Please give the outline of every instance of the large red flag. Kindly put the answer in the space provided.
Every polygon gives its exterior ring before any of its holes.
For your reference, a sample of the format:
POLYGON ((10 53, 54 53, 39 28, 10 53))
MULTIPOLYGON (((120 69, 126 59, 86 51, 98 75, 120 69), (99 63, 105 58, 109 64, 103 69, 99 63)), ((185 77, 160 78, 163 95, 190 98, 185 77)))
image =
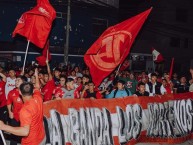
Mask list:
POLYGON ((49 40, 48 40, 42 52, 42 56, 35 57, 37 58, 36 59, 39 65, 44 66, 46 65, 46 61, 47 57, 49 61, 51 60, 51 56, 49 50, 49 40))
POLYGON ((21 35, 25 37, 31 42, 37 46, 41 48, 44 48, 45 45, 49 34, 51 29, 52 23, 56 16, 56 13, 54 9, 51 5, 48 0, 38 0, 37 2, 37 6, 35 7, 31 10, 26 12, 21 16, 15 29, 13 33, 13 38, 17 34, 21 35))
POLYGON ((84 60, 88 67, 89 67, 93 82, 94 82, 96 86, 99 86, 102 80, 106 77, 121 63, 122 63, 128 54, 133 43, 138 33, 145 21, 151 10, 150 8, 149 10, 148 10, 133 17, 114 26, 109 27, 96 41, 88 50, 84 56, 84 60))

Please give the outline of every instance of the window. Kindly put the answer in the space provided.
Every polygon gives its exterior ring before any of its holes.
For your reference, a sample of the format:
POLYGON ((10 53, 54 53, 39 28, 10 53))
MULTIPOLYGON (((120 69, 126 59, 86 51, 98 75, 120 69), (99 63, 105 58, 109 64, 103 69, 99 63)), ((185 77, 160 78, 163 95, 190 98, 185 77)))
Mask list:
POLYGON ((108 20, 104 19, 94 18, 92 20, 92 31, 94 36, 99 36, 107 29, 108 25, 108 20))
POLYGON ((176 21, 181 22, 187 22, 188 16, 188 10, 186 9, 181 8, 177 8, 176 11, 176 21))
POLYGON ((170 44, 171 47, 180 47, 180 38, 175 37, 171 37, 170 44))

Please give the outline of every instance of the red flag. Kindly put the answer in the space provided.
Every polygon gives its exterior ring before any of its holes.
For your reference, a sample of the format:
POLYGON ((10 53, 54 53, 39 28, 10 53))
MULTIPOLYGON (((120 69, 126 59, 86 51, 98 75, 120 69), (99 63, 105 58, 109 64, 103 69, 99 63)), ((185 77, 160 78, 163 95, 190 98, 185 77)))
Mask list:
POLYGON ((171 79, 173 71, 174 63, 174 58, 172 58, 172 62, 171 63, 169 75, 170 79, 171 79))
POLYGON ((46 42, 51 29, 52 23, 56 16, 56 13, 54 9, 51 5, 48 0, 38 0, 37 2, 37 6, 35 7, 31 10, 26 12, 21 16, 15 29, 13 33, 13 37, 15 37, 16 34, 19 34, 25 37, 31 42, 37 46, 41 48, 44 48, 46 42))
POLYGON ((49 61, 51 60, 51 56, 49 50, 49 40, 48 40, 42 52, 42 56, 36 57, 36 59, 39 65, 44 66, 46 65, 46 62, 47 56, 49 61))
POLYGON ((160 62, 164 61, 163 55, 159 52, 153 48, 152 47, 152 51, 153 59, 154 61, 159 63, 160 62))
POLYGON ((121 63, 122 63, 127 56, 134 41, 138 33, 150 12, 152 10, 150 9, 142 13, 118 24, 114 26, 108 28, 96 41, 88 50, 84 56, 84 60, 88 67, 89 67, 93 82, 94 82, 96 86, 99 86, 102 80, 106 77, 121 63))
POLYGON ((129 60, 125 60, 120 68, 120 71, 123 71, 128 68, 130 64, 129 65, 129 60))

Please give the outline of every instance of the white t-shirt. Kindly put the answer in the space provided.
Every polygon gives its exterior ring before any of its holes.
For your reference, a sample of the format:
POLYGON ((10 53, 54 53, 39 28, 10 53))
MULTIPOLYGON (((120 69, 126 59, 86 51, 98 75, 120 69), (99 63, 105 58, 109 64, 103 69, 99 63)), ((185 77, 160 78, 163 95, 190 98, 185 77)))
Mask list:
POLYGON ((149 85, 147 84, 145 85, 145 89, 148 93, 149 91, 149 96, 154 96, 155 92, 155 87, 157 84, 158 83, 154 83, 152 86, 152 92, 150 92, 149 85))
POLYGON ((160 89, 161 94, 163 95, 167 92, 163 85, 162 85, 160 89))
POLYGON ((7 77, 7 79, 5 87, 5 92, 6 98, 7 100, 8 93, 15 88, 15 84, 16 78, 14 79, 9 78, 11 77, 7 77))

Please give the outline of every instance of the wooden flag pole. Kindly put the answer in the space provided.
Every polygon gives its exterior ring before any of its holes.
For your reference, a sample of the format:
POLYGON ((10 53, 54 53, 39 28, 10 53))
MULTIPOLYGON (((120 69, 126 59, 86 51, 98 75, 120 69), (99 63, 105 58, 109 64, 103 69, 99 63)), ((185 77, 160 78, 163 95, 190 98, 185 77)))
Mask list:
POLYGON ((23 66, 22 73, 24 73, 26 61, 28 50, 30 41, 28 40, 27 46, 26 50, 25 55, 23 66))
POLYGON ((119 72, 120 68, 122 64, 123 63, 120 63, 117 70, 115 77, 116 78, 119 72))
POLYGON ((4 145, 6 145, 5 139, 3 134, 1 129, 0 131, 1 137, 4 145))
POLYGON ((155 71, 155 67, 154 58, 153 61, 153 74, 155 71))

